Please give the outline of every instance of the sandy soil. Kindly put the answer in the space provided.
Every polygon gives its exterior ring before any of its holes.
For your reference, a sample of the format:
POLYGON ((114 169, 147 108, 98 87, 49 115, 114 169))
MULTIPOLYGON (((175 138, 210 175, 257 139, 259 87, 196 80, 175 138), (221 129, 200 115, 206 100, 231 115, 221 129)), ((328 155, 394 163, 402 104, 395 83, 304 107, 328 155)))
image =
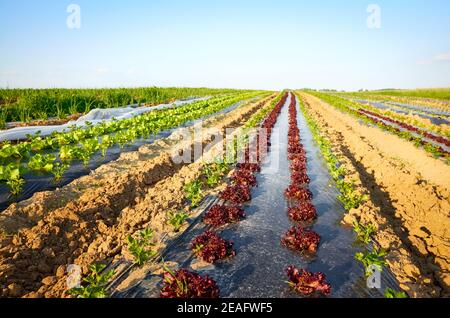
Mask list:
MULTIPOLYGON (((182 191, 185 184, 198 177, 201 163, 177 164, 172 161, 171 155, 174 150, 188 149, 194 146, 193 140, 180 140, 180 133, 176 132, 170 137, 154 144, 141 147, 138 151, 123 154, 118 160, 98 168, 91 175, 83 177, 60 189, 54 191, 35 194, 31 199, 12 205, 0 215, 0 228, 11 235, 2 239, 0 247, 0 297, 64 297, 66 288, 66 264, 76 264, 82 266, 83 273, 87 273, 89 265, 94 262, 107 261, 123 256, 129 257, 126 246, 126 238, 140 230, 150 227, 155 230, 156 243, 166 233, 171 231, 166 222, 166 212, 182 207, 184 195, 182 191)), ((215 117, 207 121, 204 126, 220 129, 240 126, 255 112, 276 97, 273 95, 263 100, 246 104, 227 114, 215 117)), ((202 143, 204 147, 208 144, 208 134, 204 133, 202 143)))
POLYGON ((421 297, 430 297, 449 296, 450 274, 450 167, 444 163, 433 158, 424 151, 401 139, 374 127, 369 127, 360 123, 350 115, 342 113, 315 97, 302 92, 301 97, 310 113, 318 123, 323 133, 329 137, 334 146, 334 150, 351 174, 347 177, 356 181, 360 191, 369 194, 370 200, 357 209, 349 212, 344 221, 350 224, 356 219, 361 222, 375 222, 379 228, 375 238, 381 246, 390 249, 388 260, 390 268, 401 284, 402 288, 412 296, 421 297))

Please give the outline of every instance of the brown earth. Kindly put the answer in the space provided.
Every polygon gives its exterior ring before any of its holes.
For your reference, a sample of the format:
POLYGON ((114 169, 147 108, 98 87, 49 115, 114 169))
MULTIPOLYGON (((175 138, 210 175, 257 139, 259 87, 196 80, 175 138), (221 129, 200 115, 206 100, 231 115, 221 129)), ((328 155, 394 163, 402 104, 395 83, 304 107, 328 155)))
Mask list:
MULTIPOLYGON (((164 234, 172 231, 167 224, 167 211, 182 208, 184 201, 183 186, 200 175, 201 162, 175 164, 172 160, 173 151, 191 149, 197 141, 204 147, 208 144, 208 133, 204 132, 202 141, 180 140, 180 132, 175 132, 172 136, 154 144, 141 147, 138 151, 123 154, 118 160, 102 166, 87 176, 83 177, 60 189, 50 192, 37 193, 30 199, 10 206, 0 217, 0 229, 9 234, 0 244, 0 297, 64 297, 66 289, 66 264, 76 264, 81 266, 84 274, 88 273, 88 266, 95 262, 110 262, 113 258, 129 257, 126 245, 126 237, 150 226, 155 232, 156 248, 161 248, 158 243, 164 234)), ((241 126, 256 111, 274 99, 274 95, 259 101, 247 103, 227 114, 214 117, 203 124, 207 128, 221 129, 241 126)))
POLYGON ((355 180, 359 191, 369 195, 370 200, 357 209, 350 212, 343 220, 350 225, 355 219, 363 223, 373 222, 379 226, 375 239, 382 247, 390 249, 388 260, 389 267, 401 284, 402 288, 414 297, 446 297, 450 296, 450 184, 450 167, 441 161, 435 159, 424 151, 415 147, 410 143, 374 127, 370 127, 358 122, 354 117, 343 113, 315 97, 305 93, 299 93, 309 112, 317 122, 323 134, 327 136, 334 146, 334 151, 350 173, 347 178, 355 180))

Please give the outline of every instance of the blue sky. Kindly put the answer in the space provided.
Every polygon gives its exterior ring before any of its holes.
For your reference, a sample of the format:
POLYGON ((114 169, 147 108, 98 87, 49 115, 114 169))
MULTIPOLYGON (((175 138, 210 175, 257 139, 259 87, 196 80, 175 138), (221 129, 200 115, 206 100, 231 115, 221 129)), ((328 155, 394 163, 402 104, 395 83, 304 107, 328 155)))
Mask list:
POLYGON ((450 1, 446 0, 342 0, 312 1, 290 0, 40 0, 0 0, 0 87, 71 87, 196 86, 274 89, 311 87, 353 90, 362 88, 373 89, 381 88, 450 87, 450 1), (66 25, 68 4, 77 3, 81 9, 81 29, 69 29, 66 25), (373 3, 381 7, 381 29, 368 28, 366 21, 369 15, 366 8, 373 3))

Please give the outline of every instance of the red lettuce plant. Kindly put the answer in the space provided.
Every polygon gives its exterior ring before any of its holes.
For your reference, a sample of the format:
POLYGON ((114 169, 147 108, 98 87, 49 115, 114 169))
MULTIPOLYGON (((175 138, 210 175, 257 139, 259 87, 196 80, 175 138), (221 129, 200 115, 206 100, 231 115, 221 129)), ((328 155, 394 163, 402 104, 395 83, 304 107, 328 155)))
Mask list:
POLYGON ((291 181, 293 184, 302 185, 308 184, 310 183, 310 179, 306 173, 304 172, 292 172, 291 177, 291 181))
POLYGON ((311 191, 302 187, 299 185, 295 184, 291 184, 285 192, 286 197, 290 199, 293 199, 301 201, 311 201, 313 196, 311 191))
POLYGON ((200 298, 220 298, 220 291, 215 281, 207 276, 203 277, 197 274, 184 269, 180 269, 175 272, 169 270, 168 269, 164 275, 163 286, 160 293, 160 298, 175 298, 179 299, 200 298))
POLYGON ((229 224, 236 223, 242 220, 246 216, 244 211, 242 208, 235 206, 231 206, 215 205, 204 215, 203 222, 214 227, 218 227, 229 224))
POLYGON ((241 185, 237 184, 239 185, 231 185, 226 188, 220 195, 220 198, 226 201, 228 201, 235 204, 242 204, 251 200, 251 194, 249 186, 245 185, 241 185))
POLYGON ((215 233, 211 231, 207 231, 201 235, 196 237, 191 244, 191 248, 196 255, 198 257, 209 263, 213 263, 219 260, 222 260, 226 258, 235 256, 237 254, 233 249, 233 243, 222 238, 215 233))
POLYGON ((320 242, 320 236, 312 230, 305 229, 300 226, 294 226, 286 233, 282 240, 282 244, 288 248, 300 252, 305 252, 316 253, 318 246, 320 242))
POLYGON ((241 163, 237 165, 237 168, 240 170, 249 171, 253 173, 260 172, 261 170, 261 168, 259 164, 251 163, 241 163))
POLYGON ((257 180, 256 178, 251 171, 238 169, 234 172, 232 176, 232 180, 234 184, 238 185, 242 185, 251 187, 255 187, 257 184, 257 180))
POLYGON ((311 202, 304 202, 294 207, 289 208, 288 212, 289 216, 293 221, 298 222, 308 222, 316 219, 317 217, 317 212, 314 206, 311 202))
POLYGON ((286 270, 287 275, 289 280, 289 285, 297 292, 303 295, 308 296, 312 295, 316 293, 320 293, 326 296, 331 294, 331 285, 326 282, 326 276, 322 273, 312 273, 304 269, 298 269, 293 266, 289 266, 286 270))

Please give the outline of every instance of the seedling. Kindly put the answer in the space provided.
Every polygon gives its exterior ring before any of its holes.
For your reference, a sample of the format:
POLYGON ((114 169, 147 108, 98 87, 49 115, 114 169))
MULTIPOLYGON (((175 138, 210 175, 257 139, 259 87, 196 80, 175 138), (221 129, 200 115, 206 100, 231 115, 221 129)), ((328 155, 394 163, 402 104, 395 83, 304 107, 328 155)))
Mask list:
POLYGON ((172 225, 174 232, 178 233, 183 225, 189 217, 189 215, 184 212, 170 212, 169 215, 169 219, 168 223, 171 225, 172 225))
POLYGON ((220 171, 216 170, 214 165, 205 165, 202 171, 202 172, 206 177, 206 184, 210 187, 212 188, 218 185, 222 177, 220 171))
POLYGON ((55 182, 59 182, 62 178, 63 174, 68 170, 70 166, 67 164, 60 163, 56 163, 53 167, 52 173, 53 173, 55 182))
POLYGON ((368 245, 371 241, 371 236, 376 230, 377 229, 375 225, 371 223, 365 226, 355 221, 353 224, 354 231, 358 234, 357 235, 358 240, 368 245))
POLYGON ((408 295, 404 292, 397 292, 396 290, 389 288, 387 288, 384 295, 385 295, 385 298, 408 298, 408 295))
POLYGON ((363 265, 365 269, 365 275, 368 277, 372 275, 373 273, 373 268, 375 268, 381 272, 383 270, 383 266, 386 266, 386 260, 384 259, 388 252, 383 249, 376 249, 372 252, 362 253, 356 253, 355 258, 356 260, 360 261, 363 265))
POLYGON ((68 292, 71 295, 77 296, 79 298, 104 298, 108 297, 106 287, 111 278, 114 276, 115 272, 113 269, 105 273, 102 273, 106 267, 106 265, 98 264, 94 264, 89 267, 91 272, 89 276, 82 280, 88 285, 81 287, 71 288, 68 292))
POLYGON ((145 264, 149 259, 158 253, 150 248, 155 245, 150 241, 153 237, 154 232, 150 229, 146 229, 139 233, 139 238, 137 239, 130 236, 128 238, 128 248, 131 253, 135 259, 135 264, 141 266, 145 264))
POLYGON ((187 184, 184 189, 185 191, 186 199, 187 199, 192 202, 191 203, 192 207, 198 207, 203 198, 202 184, 200 180, 196 180, 187 184))

